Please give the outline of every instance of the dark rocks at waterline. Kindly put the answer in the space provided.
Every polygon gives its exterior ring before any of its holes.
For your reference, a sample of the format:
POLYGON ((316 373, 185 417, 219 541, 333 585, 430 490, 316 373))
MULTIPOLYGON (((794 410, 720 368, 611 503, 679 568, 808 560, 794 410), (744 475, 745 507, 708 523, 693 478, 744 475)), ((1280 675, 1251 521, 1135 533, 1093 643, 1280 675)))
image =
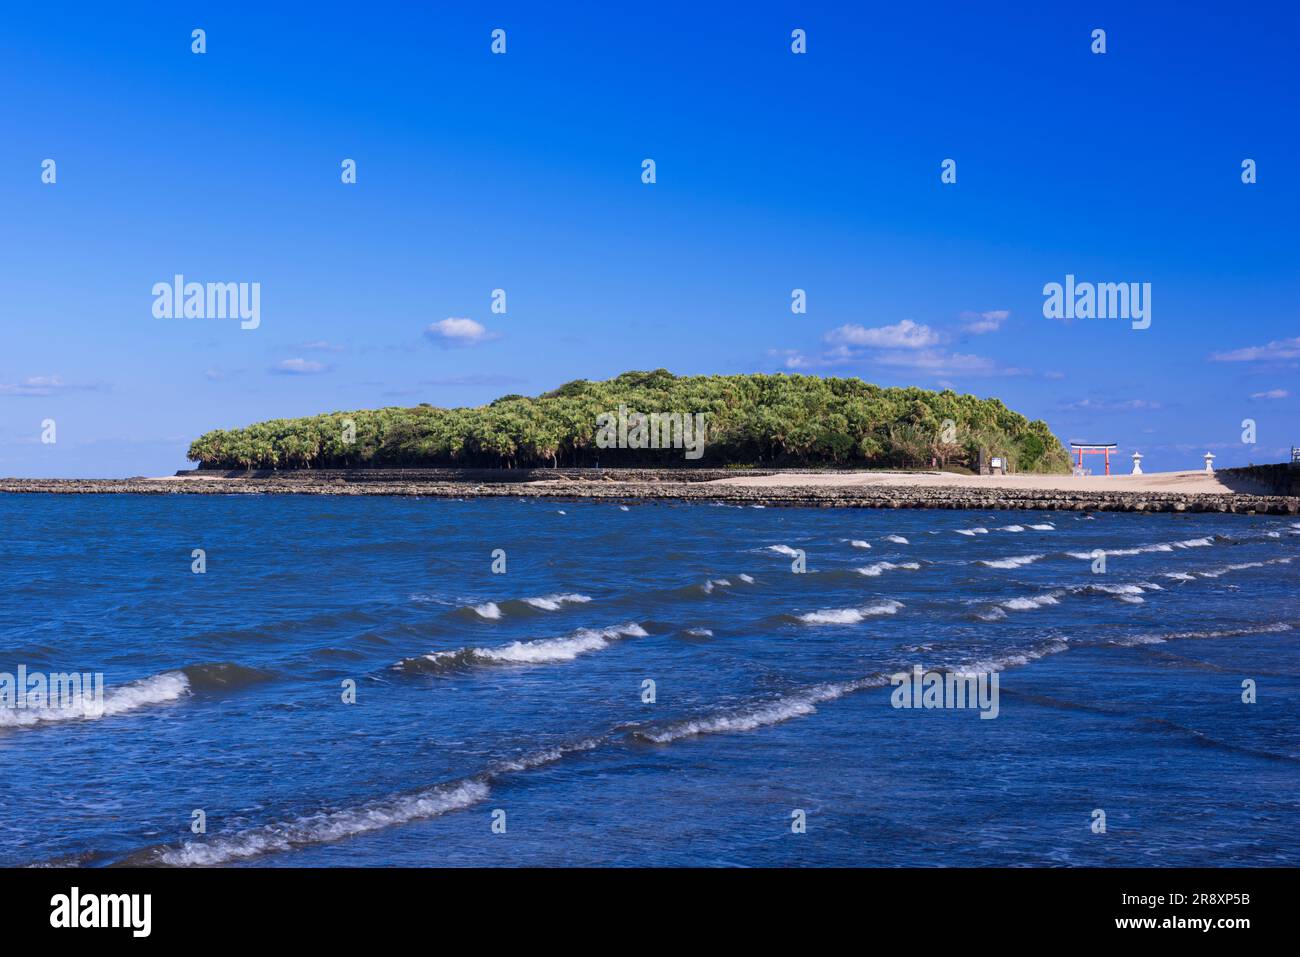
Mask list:
POLYGON ((1211 512, 1286 515, 1300 514, 1300 497, 1223 493, 1217 494, 1138 491, 1072 491, 995 488, 977 489, 946 486, 787 486, 759 488, 662 479, 631 481, 604 476, 598 481, 559 480, 533 484, 490 482, 419 481, 407 479, 352 482, 336 478, 322 480, 303 473, 273 473, 267 478, 149 480, 145 479, 93 480, 0 479, 0 492, 35 494, 140 494, 163 495, 297 494, 409 496, 453 498, 519 497, 611 501, 628 504, 650 501, 691 501, 743 505, 862 508, 933 508, 937 509, 1180 512, 1211 512))

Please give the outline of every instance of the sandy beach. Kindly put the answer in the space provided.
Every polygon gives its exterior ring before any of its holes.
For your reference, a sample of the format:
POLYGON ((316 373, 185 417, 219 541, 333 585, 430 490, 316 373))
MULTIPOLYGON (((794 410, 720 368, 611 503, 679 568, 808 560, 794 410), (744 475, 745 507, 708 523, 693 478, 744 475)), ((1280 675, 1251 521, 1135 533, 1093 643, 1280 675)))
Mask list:
MULTIPOLYGON (((1169 492, 1193 494, 1230 494, 1248 491, 1235 482, 1233 488, 1226 484, 1217 473, 1194 470, 1132 475, 1089 476, 1024 474, 997 476, 981 476, 932 471, 866 472, 787 472, 758 476, 736 476, 713 481, 708 484, 756 488, 785 487, 837 488, 905 486, 978 490, 991 489, 1088 493, 1105 492, 1169 492)), ((1253 494, 1269 494, 1269 489, 1261 485, 1253 494)))
POLYGON ((933 471, 866 471, 756 470, 739 474, 725 469, 378 469, 227 472, 199 469, 170 476, 123 479, 0 479, 0 492, 37 494, 256 495, 402 496, 440 498, 536 497, 626 502, 689 501, 765 506, 880 508, 1005 509, 1200 512, 1206 511, 1269 514, 1298 514, 1300 505, 1291 473, 1279 466, 1209 472, 1195 471, 1106 476, 1040 475, 979 476, 933 471))

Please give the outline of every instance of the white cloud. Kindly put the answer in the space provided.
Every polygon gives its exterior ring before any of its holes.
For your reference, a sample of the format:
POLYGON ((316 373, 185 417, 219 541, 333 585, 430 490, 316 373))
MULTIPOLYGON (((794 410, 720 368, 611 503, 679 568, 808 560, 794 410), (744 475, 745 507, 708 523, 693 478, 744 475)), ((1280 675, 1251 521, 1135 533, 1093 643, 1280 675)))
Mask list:
POLYGON ((1248 347, 1224 352, 1215 353, 1209 358, 1213 361, 1267 361, 1300 358, 1300 336, 1292 338, 1272 341, 1263 346, 1248 347))
POLYGON ((964 330, 973 334, 983 334, 998 331, 1001 326, 1010 316, 1010 310, 992 310, 979 313, 964 313, 962 318, 967 320, 964 330))
POLYGON ((909 369, 933 377, 943 377, 947 386, 953 385, 947 377, 960 375, 986 377, 1028 375, 1032 370, 1000 365, 996 360, 977 355, 954 353, 931 349, 917 350, 900 349, 875 351, 870 353, 838 346, 815 358, 795 351, 785 351, 785 368, 796 371, 852 366, 874 365, 898 369, 909 369))
POLYGON ((1273 389, 1256 393, 1251 395, 1251 399, 1283 399, 1287 398, 1291 395, 1287 390, 1281 389, 1273 389))
POLYGON ((798 353, 796 353, 787 357, 785 361, 786 368, 794 370, 814 369, 817 365, 827 363, 819 363, 814 359, 798 353))
POLYGON ((52 395, 65 389, 64 382, 57 376, 31 376, 20 382, 0 382, 0 395, 52 395))
POLYGON ((420 380, 419 385, 442 386, 504 386, 517 385, 527 383, 527 379, 505 374, 464 374, 420 380))
POLYGON ((304 343, 299 347, 307 351, 316 351, 336 353, 343 352, 345 347, 322 339, 304 343))
POLYGON ((447 345, 472 346, 497 337, 481 324, 469 318, 450 317, 430 325, 426 331, 426 335, 447 345))
POLYGON ((927 326, 903 319, 897 324, 870 328, 855 324, 843 325, 826 334, 825 341, 834 345, 893 349, 919 349, 938 344, 941 336, 927 326))
POLYGON ((283 360, 275 365, 271 371, 276 374, 303 375, 319 374, 327 371, 327 367, 318 362, 301 358, 292 358, 283 360))
POLYGON ((1105 400, 1083 399, 1073 402, 1064 404, 1061 408, 1070 411, 1111 412, 1140 411, 1151 411, 1161 409, 1163 405, 1157 401, 1139 399, 1121 400, 1105 400))
MULTIPOLYGON (((810 356, 795 350, 769 350, 769 355, 782 358, 785 368, 792 370, 826 369, 847 366, 875 366, 914 370, 933 378, 941 378, 950 383, 950 377, 966 375, 983 377, 1029 375, 1031 370, 1004 365, 994 359, 976 355, 951 352, 937 347, 946 340, 944 335, 928 326, 909 320, 903 320, 895 324, 875 327, 847 324, 834 328, 822 337, 827 346, 819 354, 810 356)), ((984 321, 1001 322, 1010 312, 998 311, 982 314, 993 318, 984 321)))

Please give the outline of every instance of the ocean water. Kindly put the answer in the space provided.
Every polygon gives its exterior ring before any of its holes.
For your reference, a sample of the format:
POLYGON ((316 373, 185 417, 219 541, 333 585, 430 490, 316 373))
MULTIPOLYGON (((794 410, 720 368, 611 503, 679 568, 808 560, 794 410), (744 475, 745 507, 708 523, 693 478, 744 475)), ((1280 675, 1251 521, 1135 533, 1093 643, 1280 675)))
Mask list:
POLYGON ((515 865, 1297 865, 1300 853, 1300 521, 1281 517, 761 508, 712 505, 288 496, 0 496, 0 672, 102 672, 103 714, 0 707, 0 866, 121 863, 252 866, 515 865), (917 667, 997 671, 1000 711, 893 708, 887 675, 917 667), (206 573, 192 573, 192 550, 206 551, 206 573), (1106 550, 1105 574, 1092 573, 1094 549, 1106 550), (505 550, 506 573, 492 573, 493 550, 505 550), (1255 682, 1256 703, 1242 702, 1244 680, 1255 682), (806 573, 791 572, 796 550, 806 554, 806 573), (1106 833, 1093 833, 1095 810, 1105 811, 1106 833))

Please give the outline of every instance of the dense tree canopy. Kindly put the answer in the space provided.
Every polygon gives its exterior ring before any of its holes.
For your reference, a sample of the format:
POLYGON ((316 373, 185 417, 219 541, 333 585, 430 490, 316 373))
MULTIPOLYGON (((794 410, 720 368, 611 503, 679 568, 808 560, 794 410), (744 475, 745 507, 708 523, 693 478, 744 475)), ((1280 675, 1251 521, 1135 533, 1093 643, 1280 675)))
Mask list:
POLYGON ((675 376, 665 370, 626 373, 606 381, 577 380, 534 398, 510 394, 480 407, 443 409, 428 405, 325 414, 305 418, 268 420, 245 428, 207 432, 191 444, 189 458, 208 468, 317 468, 450 466, 503 467, 591 465, 661 467, 698 465, 807 466, 876 466, 976 465, 980 451, 1006 457, 1016 471, 1066 471, 1069 455, 1043 421, 1031 421, 992 399, 912 388, 883 388, 858 379, 792 375, 675 376), (599 415, 618 412, 620 404, 635 413, 703 413, 707 438, 702 457, 691 462, 677 449, 598 448, 599 415))

